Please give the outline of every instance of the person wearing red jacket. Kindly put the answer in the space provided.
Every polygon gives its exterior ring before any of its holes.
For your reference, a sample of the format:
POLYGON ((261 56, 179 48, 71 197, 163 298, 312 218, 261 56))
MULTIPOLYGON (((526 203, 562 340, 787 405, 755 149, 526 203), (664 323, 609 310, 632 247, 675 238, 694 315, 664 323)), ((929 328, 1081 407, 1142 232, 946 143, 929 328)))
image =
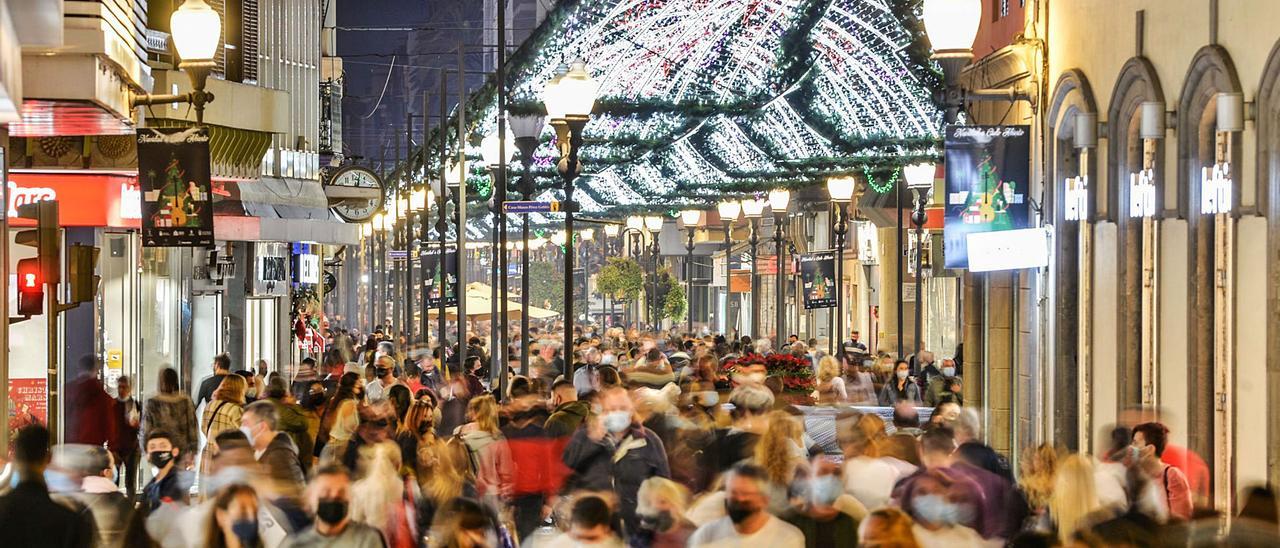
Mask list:
POLYGON ((98 377, 102 362, 97 356, 87 355, 78 360, 78 375, 66 384, 64 407, 67 411, 65 420, 66 424, 66 432, 65 439, 67 443, 80 443, 97 446, 102 446, 116 441, 115 401, 105 390, 102 382, 98 377))
POLYGON ((507 409, 509 420, 502 428, 503 436, 508 447, 512 463, 511 485, 504 489, 514 513, 516 527, 520 538, 529 538, 543 521, 545 507, 551 507, 569 469, 560 462, 560 451, 564 445, 549 435, 543 426, 548 414, 536 393, 530 391, 527 379, 518 376, 511 388, 511 402, 507 409))

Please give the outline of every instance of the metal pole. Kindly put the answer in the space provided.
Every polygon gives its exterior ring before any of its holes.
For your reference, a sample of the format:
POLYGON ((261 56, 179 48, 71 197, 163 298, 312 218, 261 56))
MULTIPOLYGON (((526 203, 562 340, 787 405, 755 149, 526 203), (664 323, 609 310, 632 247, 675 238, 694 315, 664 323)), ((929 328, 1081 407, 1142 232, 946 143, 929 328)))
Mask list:
POLYGON ((897 216, 897 285, 897 359, 905 359, 903 340, 904 340, 904 322, 903 318, 904 312, 904 256, 905 252, 904 231, 902 216, 903 212, 901 187, 894 187, 897 216))
POLYGON ((441 349, 440 359, 442 363, 446 356, 447 340, 446 298, 448 272, 445 261, 446 255, 448 219, 447 221, 448 186, 446 181, 447 137, 446 103, 448 94, 447 83, 448 71, 440 70, 439 111, 439 134, 440 140, 438 177, 440 182, 437 200, 438 218, 437 229, 439 241, 437 271, 439 279, 439 295, 437 315, 438 331, 438 344, 441 349))
POLYGON ((466 91, 465 50, 460 45, 457 50, 458 77, 457 130, 458 158, 457 162, 461 176, 457 189, 457 232, 456 236, 457 294, 458 351, 460 369, 465 372, 467 360, 467 334, 466 293, 467 275, 465 246, 466 238, 467 205, 466 164, 466 136, 465 123, 466 91))
POLYGON ((696 227, 691 227, 689 231, 687 243, 687 253, 685 265, 686 291, 686 303, 687 331, 691 336, 693 332, 693 317, 690 303, 692 302, 693 290, 693 253, 695 245, 694 242, 696 227))
POLYGON ((751 263, 751 295, 750 299, 751 307, 750 325, 748 334, 754 339, 760 336, 760 309, 761 305, 758 266, 758 238, 759 218, 753 218, 749 220, 750 229, 749 240, 751 263))
MULTIPOLYGON (((422 256, 429 242, 429 232, 428 228, 430 204, 424 201, 423 208, 419 213, 419 221, 420 225, 419 238, 420 243, 418 255, 422 284, 417 289, 421 297, 421 312, 419 326, 419 330, 423 343, 429 351, 430 334, 429 329, 429 317, 427 301, 430 280, 426 279, 427 266, 426 259, 422 256)), ((421 153, 423 184, 429 188, 427 143, 429 138, 430 118, 430 92, 424 90, 422 112, 423 122, 421 140, 422 144, 421 153)))
MULTIPOLYGON (((915 277, 916 297, 915 302, 914 349, 918 352, 921 347, 922 335, 923 304, 922 283, 922 271, 923 223, 919 223, 922 219, 918 217, 912 220, 916 222, 915 263, 915 277)), ((917 207, 917 216, 923 216, 924 199, 920 198, 917 207)))
POLYGON ((781 350, 783 342, 786 338, 785 330, 786 324, 785 296, 786 288, 785 282, 786 272, 783 224, 785 219, 785 214, 775 215, 775 241, 777 258, 776 287, 776 345, 775 350, 781 350))
POLYGON ((507 100, 506 75, 505 69, 507 40, 506 2, 501 0, 498 4, 498 28, 499 42, 497 66, 497 77, 499 116, 498 120, 499 154, 502 163, 499 172, 499 184, 496 205, 500 229, 499 251, 501 260, 499 265, 501 330, 498 342, 500 346, 495 350, 500 353, 502 370, 501 385, 501 392, 506 395, 510 363, 508 355, 509 331, 507 327, 509 307, 508 274, 508 266, 509 256, 507 248, 508 236, 508 217, 503 207, 508 193, 507 178, 507 171, 509 152, 506 148, 507 123, 506 104, 507 100))
POLYGON ((557 121, 563 124, 568 133, 568 153, 565 164, 564 181, 564 192, 567 209, 565 217, 566 242, 565 246, 564 315, 565 330, 563 355, 566 366, 566 379, 572 368, 573 337, 574 319, 573 311, 574 305, 573 268, 574 264, 575 242, 573 226, 575 204, 572 199, 574 183, 579 167, 579 151, 583 141, 582 133, 588 120, 584 117, 580 119, 574 118, 557 121))
MULTIPOLYGON (((403 217, 399 207, 400 201, 403 196, 403 183, 401 167, 401 151, 400 142, 393 137, 394 149, 394 161, 391 172, 395 191, 392 209, 396 217, 393 221, 392 226, 390 249, 394 251, 402 246, 403 217)), ((396 326, 396 331, 404 334, 405 327, 402 322, 403 298, 403 273, 398 262, 391 258, 389 265, 390 282, 388 296, 391 301, 391 314, 390 318, 396 326), (390 284, 394 284, 395 289, 391 290, 390 284)), ((387 334, 391 336, 391 331, 388 327, 387 334)), ((394 130, 391 135, 396 135, 394 130)))
MULTIPOLYGON (((521 319, 521 348, 520 352, 521 362, 521 375, 527 377, 529 373, 529 306, 531 305, 529 293, 529 229, 528 214, 522 214, 521 235, 522 244, 521 253, 521 296, 522 300, 521 319)), ((532 152, 524 156, 524 177, 530 177, 530 172, 532 156, 532 152)), ((532 199, 531 186, 526 183, 522 193, 523 200, 527 201, 532 199)))
POLYGON ((843 334, 844 330, 843 315, 844 300, 843 296, 844 276, 844 255, 845 241, 848 228, 844 203, 837 203, 837 222, 835 226, 835 232, 837 253, 836 264, 836 275, 837 279, 836 290, 835 328, 830 339, 835 342, 833 353, 838 351, 837 356, 843 356, 843 334))
POLYGON ((731 291, 731 267, 732 245, 731 235, 732 227, 732 220, 724 220, 725 264, 725 286, 726 302, 724 328, 725 333, 730 332, 729 315, 729 311, 733 295, 731 291))
MULTIPOLYGON (((415 337, 414 305, 415 297, 414 266, 413 253, 414 215, 407 209, 404 218, 405 225, 404 238, 405 257, 404 270, 405 279, 403 295, 404 295, 406 344, 412 344, 415 337)), ((406 112, 405 148, 405 160, 401 171, 404 189, 411 203, 413 190, 409 167, 412 163, 412 141, 413 119, 412 113, 406 112)))

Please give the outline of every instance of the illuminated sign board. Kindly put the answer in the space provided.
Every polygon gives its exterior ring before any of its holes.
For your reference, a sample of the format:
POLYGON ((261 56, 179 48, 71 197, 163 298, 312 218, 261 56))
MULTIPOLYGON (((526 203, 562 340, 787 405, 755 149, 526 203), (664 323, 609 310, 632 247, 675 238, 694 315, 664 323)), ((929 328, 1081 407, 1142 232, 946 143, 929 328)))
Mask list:
POLYGON ((1230 212, 1233 204, 1231 170, 1230 163, 1218 163, 1210 167, 1203 168, 1201 193, 1201 213, 1208 215, 1230 212))
POLYGON ((1088 180, 1086 174, 1078 177, 1067 178, 1065 182, 1064 203, 1064 219, 1070 221, 1078 221, 1087 219, 1088 213, 1088 180))
POLYGON ((1156 189, 1154 183, 1154 172, 1150 169, 1146 169, 1130 175, 1129 200, 1129 217, 1134 218, 1148 218, 1154 216, 1156 204, 1156 189))
POLYGON ((967 244, 969 256, 969 271, 974 272, 1000 271, 1043 267, 1048 265, 1049 255, 1049 232, 1043 227, 1000 231, 971 233, 967 235, 967 244))

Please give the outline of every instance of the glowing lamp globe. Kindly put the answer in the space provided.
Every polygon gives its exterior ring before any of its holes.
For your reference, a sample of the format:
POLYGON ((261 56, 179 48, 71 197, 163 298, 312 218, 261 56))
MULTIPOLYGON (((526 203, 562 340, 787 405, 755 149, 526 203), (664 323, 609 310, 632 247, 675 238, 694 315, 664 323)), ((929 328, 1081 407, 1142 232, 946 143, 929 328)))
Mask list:
POLYGON ((768 196, 769 205, 774 214, 782 214, 786 212, 789 204, 790 192, 785 189, 776 189, 771 191, 768 196))
POLYGON ((172 13, 170 20, 171 36, 179 56, 184 62, 193 61, 210 61, 214 58, 218 48, 222 25, 219 14, 203 0, 187 0, 184 4, 172 13))
POLYGON ((729 224, 736 220, 742 208, 740 202, 730 200, 722 202, 717 205, 717 211, 723 223, 729 224))
POLYGON ((909 189, 930 189, 933 187, 936 173, 936 169, 933 163, 920 163, 904 167, 903 172, 909 189))
POLYGON ((766 201, 762 199, 747 199, 742 201, 742 211, 745 218, 752 219, 758 219, 763 216, 763 212, 767 205, 766 201))
POLYGON ((507 163, 516 151, 514 137, 511 131, 506 131, 506 137, 505 152, 507 157, 503 159, 499 150, 501 142, 495 129, 495 132, 485 137, 481 143, 481 155, 487 166, 494 167, 499 166, 507 163))
POLYGON ((685 210, 681 212, 681 221, 685 227, 693 227, 697 226, 700 220, 702 211, 698 210, 685 210))
POLYGON ((619 234, 620 230, 619 225, 610 223, 605 225, 604 232, 607 237, 615 237, 619 234))
POLYGON ((649 232, 654 233, 661 231, 663 224, 663 218, 660 216, 653 215, 655 216, 648 216, 644 217, 644 226, 649 232))
POLYGON ((982 0, 924 0, 922 13, 926 32, 935 54, 944 56, 959 54, 968 55, 972 53, 972 49, 982 16, 982 0))
POLYGON ((544 88, 543 101, 550 119, 585 118, 590 116, 599 92, 599 82, 593 79, 587 70, 586 62, 578 58, 567 68, 562 66, 544 88))
POLYGON ((634 230, 638 231, 644 229, 644 218, 638 215, 629 216, 626 220, 626 225, 628 229, 634 230))
POLYGON ((842 203, 848 203, 852 198, 856 184, 856 179, 850 176, 842 176, 838 177, 832 177, 827 180, 827 187, 830 199, 835 202, 842 203))

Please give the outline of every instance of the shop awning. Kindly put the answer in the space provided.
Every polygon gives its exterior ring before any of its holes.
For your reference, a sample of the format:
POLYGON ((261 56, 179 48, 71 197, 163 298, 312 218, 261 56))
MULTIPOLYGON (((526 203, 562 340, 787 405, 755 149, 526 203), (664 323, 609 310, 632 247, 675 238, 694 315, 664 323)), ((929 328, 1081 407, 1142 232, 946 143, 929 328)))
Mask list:
POLYGON ((308 242, 339 245, 354 245, 360 242, 360 226, 346 223, 331 213, 321 184, 317 181, 289 178, 264 177, 256 180, 219 182, 214 183, 215 237, 220 240, 245 241, 308 242))

